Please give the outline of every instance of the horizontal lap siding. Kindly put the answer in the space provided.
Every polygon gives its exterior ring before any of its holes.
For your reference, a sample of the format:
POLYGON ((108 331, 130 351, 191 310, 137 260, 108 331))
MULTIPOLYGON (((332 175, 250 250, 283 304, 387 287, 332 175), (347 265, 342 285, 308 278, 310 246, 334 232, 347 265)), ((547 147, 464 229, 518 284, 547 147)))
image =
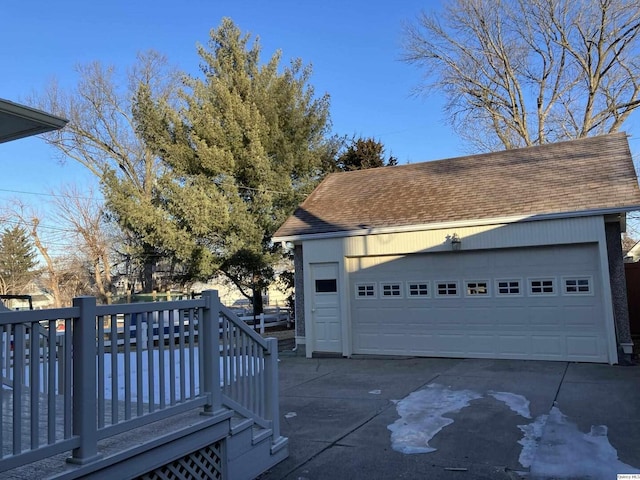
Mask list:
MULTIPOLYGON (((455 227, 395 233, 348 237, 340 239, 344 244, 344 255, 348 257, 368 257, 382 255, 451 252, 450 238, 454 233, 462 240, 462 251, 485 249, 497 249, 527 246, 538 246, 595 242, 603 228, 603 218, 598 216, 557 220, 529 221, 506 224, 481 225, 468 227, 455 227)), ((305 242, 305 247, 312 251, 337 250, 338 242, 334 239, 305 242)))

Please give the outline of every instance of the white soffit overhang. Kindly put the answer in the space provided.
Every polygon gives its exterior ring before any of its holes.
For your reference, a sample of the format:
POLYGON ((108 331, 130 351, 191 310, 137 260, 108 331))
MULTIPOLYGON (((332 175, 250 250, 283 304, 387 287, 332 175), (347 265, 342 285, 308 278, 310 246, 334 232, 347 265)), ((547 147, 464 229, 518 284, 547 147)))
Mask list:
POLYGON ((0 98, 0 143, 6 142, 63 128, 69 122, 64 119, 33 108, 6 100, 0 98))

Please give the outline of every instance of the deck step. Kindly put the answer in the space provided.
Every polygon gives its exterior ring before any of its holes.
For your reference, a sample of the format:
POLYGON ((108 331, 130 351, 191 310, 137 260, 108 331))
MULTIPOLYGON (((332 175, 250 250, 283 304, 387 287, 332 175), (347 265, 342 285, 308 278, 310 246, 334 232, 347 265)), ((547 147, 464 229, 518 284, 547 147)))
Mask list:
POLYGON ((272 430, 269 428, 265 428, 255 423, 255 421, 251 419, 245 418, 236 414, 230 420, 230 436, 238 435, 246 430, 251 430, 252 445, 255 445, 272 436, 272 430))
POLYGON ((275 455, 282 451, 282 450, 286 449, 285 458, 288 456, 288 449, 289 441, 288 437, 279 436, 279 438, 274 440, 271 447, 270 452, 271 450, 271 455, 275 455))
POLYGON ((255 427, 251 430, 246 430, 239 435, 227 437, 228 465, 229 479, 251 480, 262 474, 289 456, 288 439, 280 436, 277 442, 273 444, 273 433, 271 429, 264 429, 260 427, 255 427))
POLYGON ((259 443, 268 438, 272 438, 272 430, 268 429, 262 428, 254 424, 253 431, 252 440, 252 444, 255 445, 259 443))
POLYGON ((235 415, 231 419, 230 435, 235 435, 254 426, 255 422, 251 419, 246 418, 235 415))

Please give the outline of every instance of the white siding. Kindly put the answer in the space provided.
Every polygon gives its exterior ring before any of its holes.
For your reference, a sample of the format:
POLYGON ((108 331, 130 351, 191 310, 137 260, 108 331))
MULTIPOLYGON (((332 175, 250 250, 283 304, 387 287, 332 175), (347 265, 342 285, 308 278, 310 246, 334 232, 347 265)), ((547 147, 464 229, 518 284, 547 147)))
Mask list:
POLYGON ((444 229, 353 237, 344 238, 344 256, 361 256, 436 252, 452 250, 448 239, 455 233, 462 239, 462 251, 481 249, 486 249, 594 242, 598 241, 603 222, 602 217, 583 217, 571 219, 527 222, 510 224, 488 225, 450 229, 444 229))
POLYGON ((336 239, 315 240, 305 241, 303 244, 303 254, 305 263, 321 263, 341 261, 344 256, 343 250, 344 240, 343 238, 334 238, 336 239))

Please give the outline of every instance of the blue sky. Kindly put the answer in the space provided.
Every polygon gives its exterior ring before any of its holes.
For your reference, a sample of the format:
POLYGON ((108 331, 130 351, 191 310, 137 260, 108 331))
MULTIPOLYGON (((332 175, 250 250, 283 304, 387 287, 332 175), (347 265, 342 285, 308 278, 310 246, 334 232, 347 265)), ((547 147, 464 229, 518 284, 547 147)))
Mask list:
MULTIPOLYGON (((153 49, 163 53, 180 69, 197 74, 199 61, 195 43, 206 43, 210 29, 218 26, 223 16, 231 17, 242 30, 259 36, 265 58, 280 48, 284 62, 297 56, 313 66, 312 84, 318 94, 330 93, 333 133, 377 138, 401 163, 425 161, 468 154, 467 147, 458 140, 444 120, 441 96, 415 97, 411 91, 420 83, 423 72, 400 61, 403 22, 410 21, 424 8, 438 8, 438 0, 404 0, 399 2, 326 0, 322 2, 283 0, 185 0, 180 2, 163 0, 111 0, 105 3, 81 0, 1 0, 0 11, 3 26, 0 30, 0 57, 2 61, 0 97, 19 102, 34 92, 42 92, 48 82, 55 78, 65 88, 76 84, 75 65, 97 60, 123 69, 133 64, 137 52, 153 49)), ((48 198, 5 191, 48 192, 63 183, 72 182, 86 185, 94 179, 76 162, 59 163, 56 152, 36 137, 0 145, 0 200, 15 197, 45 205, 48 198)), ((624 126, 631 135, 631 149, 640 148, 636 116, 624 126)))
MULTIPOLYGON (((400 61, 403 22, 410 20, 429 2, 413 0, 399 2, 341 1, 306 2, 287 0, 188 0, 180 2, 138 0, 99 2, 68 0, 53 2, 42 0, 4 0, 0 5, 3 27, 0 31, 0 52, 3 74, 0 78, 0 97, 19 102, 34 92, 41 92, 54 77, 64 87, 72 87, 77 81, 74 66, 94 60, 124 68, 133 64, 137 52, 152 49, 162 52, 181 69, 196 74, 199 62, 195 43, 206 43, 210 29, 218 26, 223 16, 231 17, 242 30, 259 36, 265 58, 279 48, 283 53, 283 62, 296 57, 313 66, 312 84, 318 94, 330 93, 333 131, 340 135, 375 137, 402 163, 457 156, 466 153, 443 120, 441 99, 416 97, 410 92, 420 83, 421 71, 400 61)), ((73 161, 61 166, 56 152, 34 137, 0 146, 0 165, 4 166, 0 180, 0 198, 21 196, 27 200, 34 197, 5 191, 47 192, 64 182, 90 182, 92 177, 73 161)))

